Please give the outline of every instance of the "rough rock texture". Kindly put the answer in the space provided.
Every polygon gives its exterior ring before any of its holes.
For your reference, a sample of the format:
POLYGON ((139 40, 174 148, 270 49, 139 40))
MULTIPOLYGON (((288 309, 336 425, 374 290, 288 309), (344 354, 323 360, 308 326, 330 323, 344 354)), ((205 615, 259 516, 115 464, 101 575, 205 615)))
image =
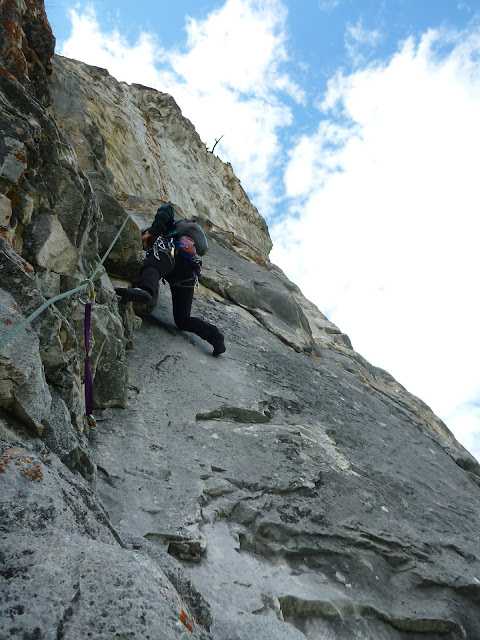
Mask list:
POLYGON ((2 421, 2 453, 0 460, 2 480, 0 600, 0 638, 102 638, 207 638, 186 603, 193 602, 208 624, 208 608, 194 586, 182 577, 181 568, 173 566, 174 560, 157 551, 148 552, 130 543, 131 550, 113 528, 98 498, 79 476, 72 474, 55 455, 37 440, 28 439, 13 424, 8 426, 2 421))
MULTIPOLYGON (((97 226, 102 219, 102 210, 89 181, 80 170, 74 150, 62 135, 48 108, 51 102, 49 83, 54 40, 41 2, 16 0, 0 4, 0 212, 0 282, 2 296, 10 295, 8 305, 18 314, 28 315, 50 298, 80 285, 99 262, 97 226)), ((49 419, 50 397, 57 398, 56 424, 62 423, 62 436, 50 437, 50 446, 63 442, 56 452, 63 457, 77 458, 76 449, 83 450, 84 415, 81 380, 83 366, 81 348, 83 341, 83 301, 78 295, 44 311, 32 325, 38 337, 28 345, 39 356, 43 369, 40 375, 24 375, 31 397, 43 398, 43 413, 36 410, 36 419, 29 420, 41 436, 49 419)), ((92 368, 96 381, 95 402, 99 407, 124 405, 127 379, 124 339, 114 291, 108 277, 96 280, 97 302, 94 312, 92 368)), ((8 345, 0 363, 0 378, 9 379, 11 362, 26 347, 21 343, 30 340, 26 335, 17 337, 8 345)), ((14 416, 23 420, 31 413, 30 408, 8 400, 6 407, 14 416)), ((1 339, 20 319, 5 317, 0 330, 1 339)), ((44 433, 53 436, 51 424, 44 433)))
POLYGON ((249 200, 231 166, 207 151, 190 121, 183 117, 179 108, 171 96, 142 86, 119 83, 104 70, 57 56, 54 61, 53 85, 54 112, 61 129, 66 133, 77 152, 81 168, 91 177, 95 173, 98 190, 114 195, 129 211, 147 214, 150 218, 161 202, 173 202, 185 217, 198 220, 209 232, 215 229, 226 231, 250 243, 266 258, 271 248, 271 241, 266 224, 249 200), (105 176, 102 166, 103 154, 106 159, 108 169, 105 176))
MULTIPOLYGON (((135 335, 130 364, 133 375, 129 410, 106 412, 91 437, 99 472, 98 492, 113 521, 122 529, 145 539, 189 565, 190 576, 212 607, 212 637, 219 640, 262 638, 403 639, 476 638, 480 622, 478 538, 480 495, 465 466, 478 474, 478 464, 465 452, 451 458, 451 439, 431 429, 436 417, 404 390, 393 392, 393 380, 352 351, 317 347, 317 356, 293 342, 286 346, 287 337, 264 323, 251 293, 259 268, 246 261, 240 264, 222 248, 214 245, 208 255, 209 273, 221 274, 233 266, 229 280, 236 291, 247 292, 235 299, 207 290, 197 297, 196 312, 226 329, 229 350, 220 359, 212 359, 206 344, 173 328, 168 289, 162 286, 156 310, 135 335)), ((283 326, 287 321, 273 302, 270 313, 283 326)), ((292 333, 298 319, 292 314, 289 327, 292 333)))
POLYGON ((0 97, 2 107, 0 157, 0 339, 47 298, 76 287, 91 272, 130 210, 132 217, 95 285, 96 293, 91 339, 97 426, 87 433, 81 389, 84 305, 78 297, 59 300, 0 350, 0 638, 47 640, 133 638, 225 640, 372 640, 478 640, 480 625, 480 569, 478 537, 480 526, 480 466, 425 404, 354 351, 348 337, 328 321, 268 259, 269 233, 229 167, 208 153, 169 95, 117 82, 104 71, 64 59, 55 60, 54 80, 49 79, 53 41, 41 2, 16 0, 0 4, 0 97), (184 214, 201 220, 211 236, 194 312, 219 326, 226 335, 227 353, 212 359, 211 346, 174 328, 168 288, 161 286, 153 313, 140 324, 130 303, 118 307, 110 276, 131 280, 139 262, 138 224, 149 221, 157 203, 171 199, 184 214))

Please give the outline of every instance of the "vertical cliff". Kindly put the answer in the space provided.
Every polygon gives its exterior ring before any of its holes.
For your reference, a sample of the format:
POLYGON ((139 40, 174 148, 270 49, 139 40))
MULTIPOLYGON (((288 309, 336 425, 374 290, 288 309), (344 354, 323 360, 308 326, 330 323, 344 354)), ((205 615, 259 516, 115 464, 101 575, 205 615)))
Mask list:
POLYGON ((354 351, 348 337, 326 319, 268 258, 271 244, 266 224, 248 199, 230 165, 209 153, 170 95, 117 81, 104 70, 53 56, 54 40, 41 2, 14 0, 0 4, 0 341, 0 402, 0 483, 1 491, 0 636, 7 638, 200 638, 217 640, 354 638, 400 640, 477 639, 480 627, 480 565, 478 552, 480 467, 425 404, 354 351), (196 301, 196 313, 220 326, 227 338, 227 353, 212 359, 209 345, 175 328, 167 288, 161 286, 156 308, 140 327, 130 303, 119 308, 111 280, 131 281, 140 265, 139 225, 148 224, 159 203, 172 201, 181 215, 197 219, 209 233, 210 244, 196 301), (74 294, 52 305, 14 338, 8 337, 21 320, 49 299, 86 282, 129 213, 127 225, 96 279, 91 351, 97 428, 90 430, 85 418, 82 386, 84 294, 74 294))
POLYGON ((185 217, 197 219, 209 232, 213 229, 232 233, 254 246, 266 257, 271 249, 271 242, 265 222, 251 203, 231 167, 207 151, 190 121, 183 117, 179 108, 171 96, 139 85, 129 85, 117 82, 107 71, 56 56, 53 62, 54 71, 52 87, 55 117, 60 127, 75 147, 81 168, 91 177, 107 181, 107 176, 101 174, 106 163, 111 176, 112 193, 128 210, 146 212, 149 217, 155 212, 159 201, 174 202, 185 217))

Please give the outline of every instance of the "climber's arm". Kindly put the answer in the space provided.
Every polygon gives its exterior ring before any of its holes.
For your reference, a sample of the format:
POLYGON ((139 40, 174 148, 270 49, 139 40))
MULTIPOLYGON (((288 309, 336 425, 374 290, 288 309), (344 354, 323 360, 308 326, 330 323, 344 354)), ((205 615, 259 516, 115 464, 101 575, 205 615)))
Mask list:
POLYGON ((157 238, 158 237, 152 234, 151 234, 149 228, 142 233, 142 246, 144 250, 148 250, 152 247, 154 243, 157 238))

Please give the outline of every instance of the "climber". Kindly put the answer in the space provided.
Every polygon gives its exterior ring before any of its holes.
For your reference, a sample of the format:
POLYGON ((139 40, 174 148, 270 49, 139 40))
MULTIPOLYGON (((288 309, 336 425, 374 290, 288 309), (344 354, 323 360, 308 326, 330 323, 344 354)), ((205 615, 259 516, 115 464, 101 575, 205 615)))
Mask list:
POLYGON ((142 246, 147 253, 137 281, 131 288, 115 288, 116 293, 125 301, 149 303, 157 290, 160 278, 169 283, 171 292, 174 322, 179 329, 194 333, 212 345, 214 357, 222 354, 226 349, 223 335, 216 326, 196 317, 190 315, 196 281, 195 271, 199 263, 185 256, 191 253, 195 254, 195 246, 185 237, 186 253, 178 249, 183 236, 174 227, 180 222, 174 220, 174 208, 172 204, 166 204, 159 207, 152 225, 142 233, 142 246))

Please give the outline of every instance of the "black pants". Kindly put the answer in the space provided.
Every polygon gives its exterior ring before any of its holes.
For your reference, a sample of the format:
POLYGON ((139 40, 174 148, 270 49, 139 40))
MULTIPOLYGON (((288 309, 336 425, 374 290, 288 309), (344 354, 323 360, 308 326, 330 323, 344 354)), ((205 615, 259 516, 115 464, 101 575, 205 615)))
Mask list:
POLYGON ((158 287, 159 280, 163 278, 170 284, 174 320, 177 327, 182 330, 194 333, 211 344, 219 332, 216 326, 196 317, 190 316, 193 299, 195 281, 191 263, 181 256, 176 256, 173 262, 166 253, 160 253, 158 260, 151 249, 147 254, 137 282, 134 286, 147 290, 150 294, 154 295, 158 287), (176 284, 181 282, 183 285, 176 284))

